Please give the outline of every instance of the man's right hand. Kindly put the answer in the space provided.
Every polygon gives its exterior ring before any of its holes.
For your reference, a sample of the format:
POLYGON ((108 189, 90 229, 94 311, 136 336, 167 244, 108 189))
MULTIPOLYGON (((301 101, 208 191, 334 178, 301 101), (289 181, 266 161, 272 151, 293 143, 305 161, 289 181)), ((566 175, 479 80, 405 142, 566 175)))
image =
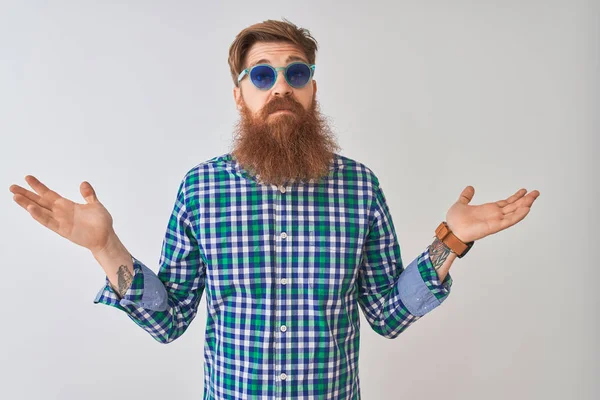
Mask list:
POLYGON ((17 185, 10 185, 9 190, 14 194, 13 199, 22 207, 37 221, 44 226, 73 242, 88 249, 94 254, 99 253, 108 243, 110 237, 114 234, 112 217, 105 207, 100 203, 92 186, 86 180, 80 184, 80 192, 87 204, 79 204, 63 197, 46 186, 33 176, 27 175, 25 179, 35 193, 17 185))

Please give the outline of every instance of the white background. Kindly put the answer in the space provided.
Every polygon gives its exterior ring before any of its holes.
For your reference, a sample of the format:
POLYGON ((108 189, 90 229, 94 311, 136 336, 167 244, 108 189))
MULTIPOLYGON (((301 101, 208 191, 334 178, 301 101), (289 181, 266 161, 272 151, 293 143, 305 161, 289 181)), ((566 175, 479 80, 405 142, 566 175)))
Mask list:
POLYGON ((131 253, 157 272, 162 239, 181 178, 195 164, 228 152, 237 115, 227 61, 229 46, 238 32, 253 23, 283 17, 311 31, 319 43, 315 74, 322 111, 330 117, 344 154, 369 166, 381 180, 394 221, 406 266, 432 241, 434 230, 467 184, 475 187, 474 205, 506 198, 522 187, 542 192, 528 216, 518 225, 479 241, 465 258, 457 260, 450 271, 455 281, 450 297, 393 341, 376 335, 361 314, 360 379, 363 399, 594 399, 600 396, 599 376, 598 223, 598 140, 600 7, 597 1, 358 1, 354 2, 296 1, 193 2, 173 1, 20 1, 0 1, 0 184, 5 192, 0 198, 2 277, 0 284, 0 372, 2 399, 202 399, 206 303, 203 297, 198 316, 185 335, 169 345, 160 344, 117 309, 92 303, 105 275, 90 253, 42 226, 12 199, 10 184, 28 187, 23 177, 30 173, 67 198, 83 203, 78 184, 87 179, 114 218, 116 232, 131 253))

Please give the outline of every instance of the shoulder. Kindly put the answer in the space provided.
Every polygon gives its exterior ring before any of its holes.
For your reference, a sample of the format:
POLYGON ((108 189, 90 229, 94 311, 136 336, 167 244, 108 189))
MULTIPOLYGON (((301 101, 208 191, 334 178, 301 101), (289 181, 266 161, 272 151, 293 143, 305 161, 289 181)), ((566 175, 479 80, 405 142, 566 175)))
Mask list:
POLYGON ((195 165, 186 172, 182 180, 187 183, 191 184, 209 180, 216 175, 225 171, 231 167, 231 160, 230 155, 228 153, 216 156, 201 162, 195 165))
POLYGON ((349 179, 355 180, 359 183, 361 183, 369 188, 369 189, 374 190, 379 188, 379 180, 373 170, 363 163, 357 160, 336 153, 335 155, 336 159, 334 163, 336 167, 337 171, 349 179))
POLYGON ((232 169, 232 165, 230 155, 228 153, 216 156, 201 162, 188 169, 181 180, 180 185, 188 192, 198 190, 207 185, 214 185, 219 178, 223 179, 223 174, 232 169))
POLYGON ((203 161, 188 169, 179 182, 178 197, 189 206, 193 206, 198 200, 199 195, 214 186, 219 179, 223 179, 223 175, 231 166, 229 154, 223 154, 203 161))

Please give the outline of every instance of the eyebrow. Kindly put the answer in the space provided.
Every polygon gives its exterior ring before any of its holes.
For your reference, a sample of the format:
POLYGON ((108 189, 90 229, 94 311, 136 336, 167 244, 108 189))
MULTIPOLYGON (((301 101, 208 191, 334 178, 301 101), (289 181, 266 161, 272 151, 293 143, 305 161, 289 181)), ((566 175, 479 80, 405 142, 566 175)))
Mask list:
MULTIPOLYGON (((285 62, 286 64, 292 61, 302 61, 308 63, 308 61, 303 57, 298 56, 294 55, 289 55, 285 62)), ((270 60, 263 58, 247 66, 249 67, 246 68, 250 68, 255 65, 263 63, 269 63, 270 65, 270 60)))

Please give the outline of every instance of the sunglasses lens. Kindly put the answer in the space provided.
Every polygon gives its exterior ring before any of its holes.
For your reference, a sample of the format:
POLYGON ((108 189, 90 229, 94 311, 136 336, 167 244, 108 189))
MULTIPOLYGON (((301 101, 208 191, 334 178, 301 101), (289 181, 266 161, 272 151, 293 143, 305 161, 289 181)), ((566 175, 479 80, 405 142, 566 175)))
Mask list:
POLYGON ((251 80, 256 87, 260 89, 267 89, 271 87, 274 83, 275 77, 274 73, 272 69, 266 66, 257 66, 252 69, 250 76, 251 80))
POLYGON ((308 82, 311 76, 311 70, 306 64, 298 63, 290 66, 287 71, 287 78, 288 82, 292 87, 299 88, 305 86, 308 82))

